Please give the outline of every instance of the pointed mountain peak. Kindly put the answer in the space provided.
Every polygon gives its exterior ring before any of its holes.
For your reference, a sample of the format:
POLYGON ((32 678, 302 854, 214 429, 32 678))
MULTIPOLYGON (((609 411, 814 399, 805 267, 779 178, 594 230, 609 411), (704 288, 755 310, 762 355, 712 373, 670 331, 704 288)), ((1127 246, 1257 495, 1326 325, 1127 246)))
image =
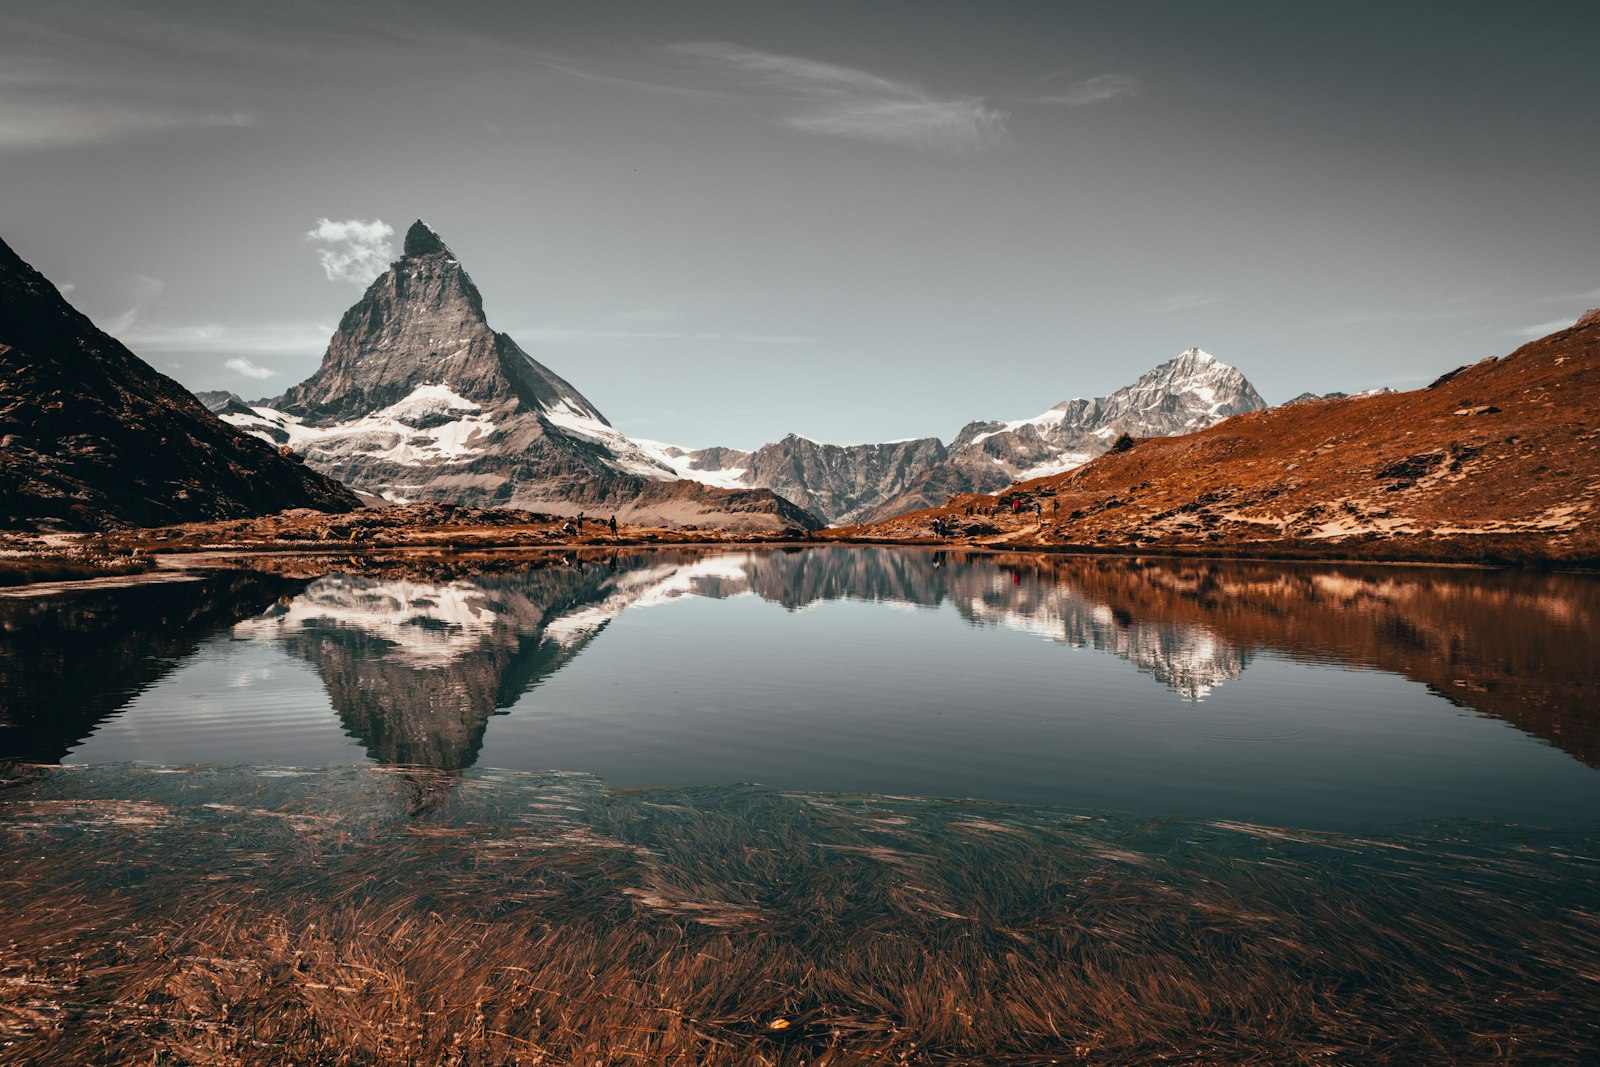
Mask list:
POLYGON ((451 254, 449 249, 438 235, 425 221, 418 218, 407 231, 404 244, 404 257, 411 257, 439 253, 451 254))
POLYGON ((1216 362, 1216 358, 1209 353, 1198 347, 1191 347, 1180 354, 1179 359, 1185 359, 1201 363, 1209 363, 1216 362))

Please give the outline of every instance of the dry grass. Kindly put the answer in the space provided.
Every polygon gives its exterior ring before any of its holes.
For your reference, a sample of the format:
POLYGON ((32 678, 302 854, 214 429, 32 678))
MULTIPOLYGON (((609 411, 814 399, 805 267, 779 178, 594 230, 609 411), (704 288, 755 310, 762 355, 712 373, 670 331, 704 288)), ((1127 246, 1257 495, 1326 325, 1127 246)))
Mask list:
POLYGON ((1600 925, 1591 891, 1600 868, 1594 838, 1461 825, 1375 840, 1230 824, 1088 819, 1055 812, 896 798, 792 795, 756 789, 608 794, 587 777, 480 774, 461 780, 418 773, 104 770, 28 771, 0 793, 0 1061, 37 1063, 600 1064, 1579 1062, 1600 1043, 1600 925))
POLYGON ((52 582, 123 576, 146 572, 153 568, 153 563, 147 559, 130 558, 124 555, 108 555, 86 550, 75 550, 63 552, 17 552, 0 555, 0 586, 13 586, 44 582, 52 582))

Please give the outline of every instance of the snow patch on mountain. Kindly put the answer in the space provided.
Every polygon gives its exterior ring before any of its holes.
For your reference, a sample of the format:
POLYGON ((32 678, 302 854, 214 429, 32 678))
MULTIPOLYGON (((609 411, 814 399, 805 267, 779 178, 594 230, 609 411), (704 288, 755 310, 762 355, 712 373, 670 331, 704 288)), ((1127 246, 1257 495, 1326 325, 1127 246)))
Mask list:
POLYGON ((225 413, 220 416, 224 421, 271 444, 287 446, 313 460, 334 467, 359 457, 410 467, 459 464, 482 454, 496 426, 479 404, 463 397, 444 384, 421 385, 396 403, 358 419, 321 426, 308 425, 303 418, 264 406, 253 407, 252 414, 225 413))

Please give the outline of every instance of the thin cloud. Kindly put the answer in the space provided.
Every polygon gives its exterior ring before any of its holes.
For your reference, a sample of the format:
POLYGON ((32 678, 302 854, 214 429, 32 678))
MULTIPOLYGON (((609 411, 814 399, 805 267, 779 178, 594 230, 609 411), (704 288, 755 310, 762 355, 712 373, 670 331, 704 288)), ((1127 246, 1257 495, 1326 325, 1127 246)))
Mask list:
POLYGON ((125 335, 136 326, 149 306, 157 300, 164 291, 165 283, 160 279, 141 274, 134 274, 133 279, 135 293, 132 304, 127 310, 111 319, 103 328, 105 332, 126 341, 125 335))
POLYGON ((815 344, 817 338, 800 335, 741 333, 728 333, 712 331, 597 329, 554 327, 534 327, 509 331, 516 337, 534 344, 565 343, 597 343, 615 341, 665 341, 734 342, 750 344, 789 345, 815 344))
POLYGON ((106 103, 37 103, 13 99, 0 101, 0 150, 47 150, 125 141, 145 136, 191 130, 242 128, 254 125, 254 117, 243 113, 217 113, 137 107, 106 103))
POLYGON ((228 353, 255 355, 315 353, 325 349, 334 329, 333 325, 305 322, 245 324, 139 324, 121 338, 130 348, 160 352, 228 353))
POLYGON ((1595 301, 1600 300, 1600 287, 1586 292, 1553 296, 1543 298, 1541 302, 1546 303, 1565 303, 1577 301, 1595 301))
POLYGON ((224 365, 229 369, 247 377, 258 380, 264 380, 276 375, 276 371, 257 365, 242 357, 235 357, 227 360, 224 365))
POLYGON ((1483 310, 1431 310, 1419 311, 1374 310, 1370 311, 1350 311, 1327 316, 1315 320, 1315 325, 1333 327, 1410 323, 1442 322, 1470 318, 1484 314, 1483 310))
POLYGON ((534 61, 557 71, 592 83, 614 87, 641 91, 653 94, 698 98, 725 98, 727 94, 713 90, 673 85, 594 72, 563 62, 535 56, 534 61))
POLYGON ((387 269, 396 252, 389 238, 394 236, 394 229, 379 218, 368 221, 357 219, 334 221, 323 217, 305 235, 307 240, 328 245, 316 251, 328 280, 346 282, 364 287, 387 269))
POLYGON ((1555 319, 1540 323, 1505 331, 1504 336, 1528 339, 1536 339, 1572 326, 1576 320, 1577 316, 1567 318, 1555 319))
POLYGON ((1181 293, 1161 300, 1147 302, 1144 309, 1150 314, 1167 314, 1196 309, 1218 303, 1217 297, 1202 292, 1181 293))
MULTIPOLYGON (((1114 74, 1102 74, 1085 79, 1073 84, 1063 91, 1028 98, 1031 103, 1078 108, 1124 97, 1133 98, 1138 96, 1140 88, 1138 82, 1130 77, 1114 74)), ((1049 75, 1044 82, 1061 75, 1049 75)))
POLYGON ((725 42, 691 42, 668 46, 667 53, 715 75, 736 80, 749 92, 768 95, 783 107, 778 123, 806 133, 877 141, 934 153, 958 153, 978 150, 1004 142, 1007 113, 978 97, 940 97, 916 85, 825 62, 764 52, 725 42))

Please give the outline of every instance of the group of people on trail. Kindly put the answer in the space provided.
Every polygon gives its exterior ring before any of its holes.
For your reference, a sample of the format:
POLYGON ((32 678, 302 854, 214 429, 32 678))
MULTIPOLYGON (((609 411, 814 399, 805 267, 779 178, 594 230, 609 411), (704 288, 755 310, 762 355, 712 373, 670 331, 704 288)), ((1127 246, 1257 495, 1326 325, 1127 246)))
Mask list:
MULTIPOLYGON (((580 511, 573 519, 564 523, 562 529, 563 534, 570 536, 582 533, 586 517, 584 512, 580 511)), ((618 534, 618 524, 614 514, 606 521, 601 521, 600 525, 609 529, 610 533, 614 536, 618 534)))
MULTIPOLYGON (((1029 509, 1034 513, 1036 522, 1042 526, 1043 518, 1043 506, 1041 501, 1035 500, 1027 504, 1019 494, 1010 498, 1009 509, 1014 516, 1020 516, 1029 509)), ((992 505, 984 505, 968 504, 963 506, 963 514, 968 517, 977 516, 991 517, 1006 510, 1007 502, 1002 502, 992 505)), ((949 536, 955 532, 954 517, 936 517, 932 523, 933 533, 938 536, 949 536)), ((1053 499, 1051 505, 1052 517, 1059 515, 1060 504, 1058 499, 1053 499)))

